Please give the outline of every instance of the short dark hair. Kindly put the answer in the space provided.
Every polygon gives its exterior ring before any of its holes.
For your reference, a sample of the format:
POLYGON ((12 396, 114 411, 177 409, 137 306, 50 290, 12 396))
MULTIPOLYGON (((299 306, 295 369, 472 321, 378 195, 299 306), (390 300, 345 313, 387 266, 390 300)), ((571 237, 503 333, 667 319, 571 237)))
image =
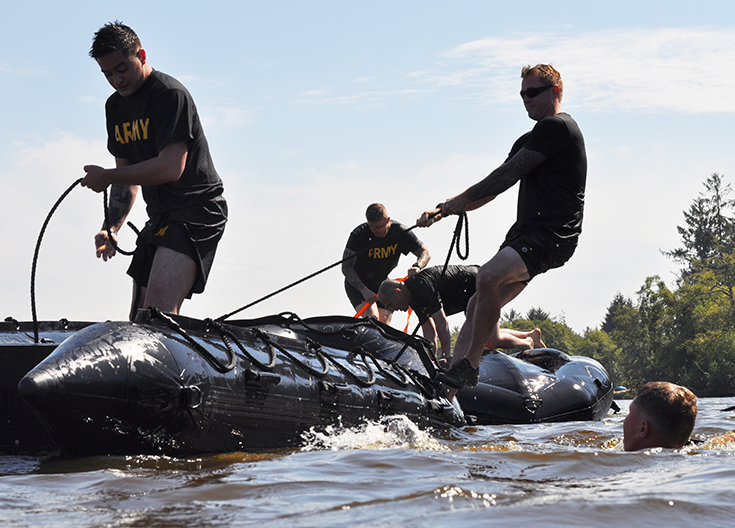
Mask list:
POLYGON ((388 218, 387 210, 382 204, 378 203, 374 203, 367 207, 366 214, 366 219, 371 222, 380 221, 388 218))
POLYGON ((141 43, 136 33, 129 27, 118 21, 114 21, 106 24, 95 33, 92 45, 89 54, 92 58, 97 59, 104 56, 119 50, 123 52, 124 56, 129 58, 136 54, 142 47, 141 43))
POLYGON ((679 448, 687 443, 695 425, 697 410, 697 398, 689 389, 667 382, 648 382, 640 390, 634 400, 640 412, 644 414, 654 421, 658 429, 659 434, 671 440, 671 447, 679 448))

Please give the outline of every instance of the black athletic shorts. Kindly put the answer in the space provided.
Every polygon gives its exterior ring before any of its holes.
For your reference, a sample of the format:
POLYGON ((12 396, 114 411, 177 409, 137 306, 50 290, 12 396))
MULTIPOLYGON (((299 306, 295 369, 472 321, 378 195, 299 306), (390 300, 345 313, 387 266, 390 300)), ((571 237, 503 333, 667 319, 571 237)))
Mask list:
POLYGON ((577 238, 567 239, 558 236, 551 232, 544 229, 535 229, 510 240, 506 239, 500 248, 511 247, 520 255, 528 270, 530 279, 551 269, 560 267, 570 259, 577 247, 577 238))
MULTIPOLYGON (((344 284, 347 295, 353 307, 357 310, 365 301, 365 300, 361 292, 345 280, 344 284)), ((377 301, 377 306, 380 308, 385 309, 385 305, 384 305, 379 301, 377 301)))
POLYGON ((189 224, 174 220, 167 216, 163 216, 154 221, 149 220, 141 232, 136 242, 137 246, 130 265, 126 273, 133 278, 138 286, 147 287, 156 249, 160 246, 168 248, 191 257, 197 265, 197 274, 194 284, 186 298, 191 298, 192 294, 203 292, 213 263, 218 243, 224 232, 224 222, 215 226, 196 224, 189 224))

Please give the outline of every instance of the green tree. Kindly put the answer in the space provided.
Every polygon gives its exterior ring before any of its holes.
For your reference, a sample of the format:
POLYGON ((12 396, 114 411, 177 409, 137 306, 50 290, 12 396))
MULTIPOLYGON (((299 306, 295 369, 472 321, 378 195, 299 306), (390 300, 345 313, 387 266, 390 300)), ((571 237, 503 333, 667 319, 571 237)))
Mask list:
POLYGON ((610 333, 616 329, 615 316, 619 310, 627 308, 632 308, 633 304, 631 299, 624 296, 619 292, 618 292, 608 307, 606 315, 601 327, 604 332, 610 333))

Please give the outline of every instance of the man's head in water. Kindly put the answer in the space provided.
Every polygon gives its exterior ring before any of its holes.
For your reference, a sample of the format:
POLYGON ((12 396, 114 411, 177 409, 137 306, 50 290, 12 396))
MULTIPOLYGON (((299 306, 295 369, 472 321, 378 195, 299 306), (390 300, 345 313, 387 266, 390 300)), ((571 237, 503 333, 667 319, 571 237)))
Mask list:
POLYGON ((687 443, 695 425, 697 410, 697 398, 689 389, 667 382, 650 382, 644 385, 630 404, 629 413, 624 422, 624 450, 629 451, 635 451, 648 448, 659 447, 677 449, 683 447, 687 443))

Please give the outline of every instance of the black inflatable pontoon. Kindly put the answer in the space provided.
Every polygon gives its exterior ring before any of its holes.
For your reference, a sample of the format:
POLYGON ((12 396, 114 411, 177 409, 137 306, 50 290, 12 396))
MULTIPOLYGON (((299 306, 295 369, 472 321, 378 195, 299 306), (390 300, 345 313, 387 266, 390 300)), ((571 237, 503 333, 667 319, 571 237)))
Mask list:
POLYGON ((480 381, 476 387, 466 387, 458 392, 457 397, 469 422, 481 425, 600 420, 608 413, 613 402, 613 388, 607 372, 598 362, 587 357, 571 356, 554 349, 538 349, 509 355, 493 350, 484 353, 480 367, 480 381))
POLYGON ((162 454, 178 456, 272 449, 300 445, 304 432, 336 424, 352 426, 389 415, 404 415, 423 428, 461 427, 465 422, 460 410, 443 397, 433 381, 435 369, 421 339, 414 339, 388 326, 363 319, 336 317, 302 320, 292 314, 224 324, 144 311, 135 322, 105 322, 86 327, 69 338, 19 382, 18 391, 43 422, 60 451, 69 456, 108 454, 162 454), (406 345, 397 362, 392 361, 406 345))
POLYGON ((145 454, 184 456, 299 446, 308 431, 338 424, 349 427, 390 415, 404 415, 423 428, 437 429, 460 427, 467 422, 480 425, 602 419, 612 404, 613 390, 606 372, 596 361, 548 349, 508 355, 492 351, 483 356, 479 386, 460 390, 453 405, 444 397, 436 380, 436 367, 427 350, 429 343, 372 320, 338 316, 301 319, 291 313, 251 320, 220 323, 164 314, 154 311, 142 311, 135 322, 106 322, 81 326, 18 383, 18 392, 39 418, 62 453, 71 456, 145 454))

